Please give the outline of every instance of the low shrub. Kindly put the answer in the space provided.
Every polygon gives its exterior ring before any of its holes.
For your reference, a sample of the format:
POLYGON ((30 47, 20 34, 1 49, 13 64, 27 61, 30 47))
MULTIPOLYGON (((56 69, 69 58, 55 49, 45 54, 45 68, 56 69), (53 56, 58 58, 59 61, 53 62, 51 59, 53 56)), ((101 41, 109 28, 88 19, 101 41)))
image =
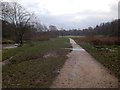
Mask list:
POLYGON ((120 42, 118 38, 116 37, 96 37, 92 39, 89 41, 89 42, 94 45, 118 45, 120 42))

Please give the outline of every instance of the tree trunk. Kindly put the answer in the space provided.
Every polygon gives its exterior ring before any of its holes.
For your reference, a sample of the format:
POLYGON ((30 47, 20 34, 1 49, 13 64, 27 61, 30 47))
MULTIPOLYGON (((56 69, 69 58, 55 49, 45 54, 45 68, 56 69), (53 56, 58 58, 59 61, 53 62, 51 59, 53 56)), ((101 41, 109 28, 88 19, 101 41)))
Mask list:
POLYGON ((23 45, 23 40, 21 38, 20 44, 23 45))
POLYGON ((23 45, 23 40, 22 36, 20 36, 19 43, 20 43, 20 47, 24 46, 23 45))

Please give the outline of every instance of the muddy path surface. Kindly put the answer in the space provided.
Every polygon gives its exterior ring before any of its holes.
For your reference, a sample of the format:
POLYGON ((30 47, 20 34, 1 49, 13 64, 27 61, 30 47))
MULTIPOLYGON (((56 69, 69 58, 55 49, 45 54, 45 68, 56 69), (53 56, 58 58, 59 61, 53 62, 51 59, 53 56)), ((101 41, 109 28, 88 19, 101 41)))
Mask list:
POLYGON ((51 87, 52 88, 117 88, 118 86, 118 79, 114 76, 110 74, 109 70, 108 70, 98 62, 88 53, 82 48, 72 39, 70 39, 70 42, 73 48, 73 51, 72 52, 68 54, 68 58, 63 67, 60 71, 60 73, 56 79, 53 83, 51 87))

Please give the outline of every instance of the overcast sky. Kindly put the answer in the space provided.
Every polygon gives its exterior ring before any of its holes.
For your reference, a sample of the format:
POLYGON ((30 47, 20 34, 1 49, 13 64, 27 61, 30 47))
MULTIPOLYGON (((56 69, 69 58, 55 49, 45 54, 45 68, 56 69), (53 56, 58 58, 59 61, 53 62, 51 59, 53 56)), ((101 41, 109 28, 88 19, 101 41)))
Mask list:
MULTIPOLYGON (((79 28, 81 29, 86 28, 90 26, 94 26, 103 22, 111 21, 118 18, 118 1, 120 0, 16 0, 17 2, 23 6, 28 10, 35 13, 38 18, 39 18, 40 22, 48 26, 50 25, 54 25, 58 27, 59 28, 71 29, 74 28, 79 28)), ((7 0, 3 0, 5 1, 7 0)))

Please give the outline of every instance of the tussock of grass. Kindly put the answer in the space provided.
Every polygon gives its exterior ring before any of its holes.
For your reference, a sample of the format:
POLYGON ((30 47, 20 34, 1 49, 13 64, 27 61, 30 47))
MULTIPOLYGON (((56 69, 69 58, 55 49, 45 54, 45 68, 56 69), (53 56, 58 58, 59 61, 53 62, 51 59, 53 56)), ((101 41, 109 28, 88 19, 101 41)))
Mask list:
MULTIPOLYGON (((53 39, 48 41, 40 42, 41 41, 36 42, 32 42, 32 45, 24 46, 20 48, 20 50, 15 49, 16 54, 15 55, 11 60, 10 63, 12 64, 3 66, 3 88, 32 88, 30 87, 37 88, 47 88, 51 85, 55 78, 59 73, 58 72, 63 65, 67 58, 66 54, 70 51, 61 48, 66 48, 70 47, 69 40, 68 38, 56 38, 58 39, 53 39), (51 52, 51 51, 57 54, 57 56, 55 57, 50 57, 44 58, 43 56, 49 52, 51 52)), ((8 52, 12 52, 12 48, 11 51, 5 52, 8 54, 10 53, 8 52)))

